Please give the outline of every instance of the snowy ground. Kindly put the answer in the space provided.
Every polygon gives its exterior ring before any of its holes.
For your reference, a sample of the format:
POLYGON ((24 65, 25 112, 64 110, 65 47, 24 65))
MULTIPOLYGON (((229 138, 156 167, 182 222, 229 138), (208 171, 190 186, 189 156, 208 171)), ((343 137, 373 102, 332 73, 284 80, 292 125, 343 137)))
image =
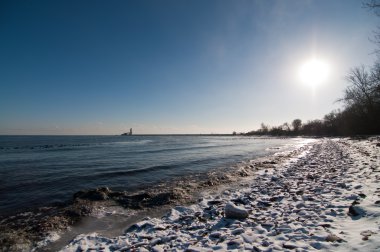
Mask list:
MULTIPOLYGON (((211 251, 215 250, 258 251, 309 251, 318 250, 341 251, 380 251, 380 147, 376 140, 323 139, 311 144, 297 157, 289 159, 286 163, 272 164, 275 168, 257 170, 253 179, 248 182, 244 181, 244 186, 227 189, 216 195, 206 195, 196 204, 186 207, 176 207, 167 215, 160 219, 148 218, 132 226, 121 236, 113 238, 101 237, 95 233, 79 235, 61 251, 211 251)), ((250 169, 255 169, 251 164, 250 169)))

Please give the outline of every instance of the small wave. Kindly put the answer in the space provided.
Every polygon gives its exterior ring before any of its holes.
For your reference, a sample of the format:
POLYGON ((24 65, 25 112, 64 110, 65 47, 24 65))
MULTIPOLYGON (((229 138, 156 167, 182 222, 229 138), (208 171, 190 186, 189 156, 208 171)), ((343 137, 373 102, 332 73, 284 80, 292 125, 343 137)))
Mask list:
MULTIPOLYGON (((152 166, 144 168, 134 169, 129 170, 117 171, 104 172, 100 174, 95 174, 90 177, 92 177, 96 178, 99 177, 107 177, 105 178, 111 177, 115 177, 129 175, 133 175, 141 173, 145 173, 154 171, 172 169, 179 165, 158 165, 156 166, 152 166)), ((83 176, 85 177, 89 177, 88 175, 83 176)))
POLYGON ((284 147, 277 146, 275 147, 270 147, 265 149, 266 151, 279 150, 280 150, 284 147))
MULTIPOLYGON (((109 179, 115 177, 134 176, 142 173, 146 173, 148 174, 152 172, 171 170, 175 170, 179 168, 194 168, 194 165, 206 165, 213 162, 217 160, 222 160, 224 157, 217 157, 215 158, 210 158, 198 159, 185 162, 172 164, 168 165, 157 165, 140 168, 131 169, 127 170, 123 170, 105 171, 89 175, 90 174, 84 174, 78 175, 74 177, 71 177, 71 180, 80 180, 84 179, 97 181, 97 179, 102 178, 109 179)), ((184 170, 182 169, 177 171, 183 174, 184 170)))
POLYGON ((37 145, 23 146, 19 146, 1 147, 0 145, 0 150, 35 150, 54 149, 68 149, 80 147, 86 147, 92 145, 90 144, 46 144, 42 145, 37 145))
POLYGON ((147 144, 153 142, 153 140, 140 140, 138 141, 123 141, 117 142, 106 143, 104 144, 109 144, 113 145, 111 144, 122 145, 140 145, 147 144))
POLYGON ((137 151, 133 151, 133 153, 159 153, 175 151, 175 152, 182 151, 195 150, 206 149, 219 148, 223 148, 232 146, 236 146, 233 144, 227 144, 223 145, 217 145, 199 146, 182 147, 170 148, 166 148, 151 150, 145 150, 137 151))

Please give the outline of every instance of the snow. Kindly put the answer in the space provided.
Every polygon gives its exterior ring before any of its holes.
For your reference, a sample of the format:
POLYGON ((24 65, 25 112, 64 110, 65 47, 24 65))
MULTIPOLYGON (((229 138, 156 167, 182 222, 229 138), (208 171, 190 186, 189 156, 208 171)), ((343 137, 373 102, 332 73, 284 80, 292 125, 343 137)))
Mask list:
POLYGON ((296 157, 291 157, 284 163, 271 164, 273 168, 257 170, 253 179, 243 181, 244 187, 229 188, 217 195, 204 195, 197 204, 185 207, 181 206, 175 207, 163 218, 147 218, 128 228, 124 235, 113 238, 103 237, 95 233, 79 235, 60 251, 77 251, 223 251, 227 250, 252 251, 313 251, 317 250, 338 251, 380 251, 380 150, 375 139, 360 140, 340 139, 321 139, 303 146, 303 151, 296 157), (225 208, 232 208, 247 211, 248 215, 241 216, 237 219, 225 217, 225 208))

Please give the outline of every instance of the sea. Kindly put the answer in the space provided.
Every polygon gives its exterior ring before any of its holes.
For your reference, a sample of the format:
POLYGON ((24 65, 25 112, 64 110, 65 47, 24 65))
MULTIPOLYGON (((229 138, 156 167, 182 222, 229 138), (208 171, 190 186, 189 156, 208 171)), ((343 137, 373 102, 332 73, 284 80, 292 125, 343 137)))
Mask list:
POLYGON ((150 136, 134 136, 0 136, 0 215, 8 215, 70 200, 75 193, 81 190, 92 189, 105 186, 116 190, 137 191, 182 176, 205 173, 213 169, 224 169, 235 165, 240 162, 270 155, 279 152, 291 150, 308 140, 301 138, 282 138, 235 136, 156 135, 150 136))

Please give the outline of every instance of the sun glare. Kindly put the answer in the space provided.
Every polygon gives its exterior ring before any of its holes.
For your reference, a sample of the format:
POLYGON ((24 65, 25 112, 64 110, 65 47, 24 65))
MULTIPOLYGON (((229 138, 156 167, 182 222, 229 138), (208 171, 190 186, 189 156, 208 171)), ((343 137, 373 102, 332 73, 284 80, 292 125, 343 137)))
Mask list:
POLYGON ((299 71, 299 77, 302 82, 308 85, 310 85, 314 87, 326 81, 328 77, 329 73, 329 68, 328 64, 321 60, 315 59, 313 59, 306 62, 302 65, 300 66, 299 71))

